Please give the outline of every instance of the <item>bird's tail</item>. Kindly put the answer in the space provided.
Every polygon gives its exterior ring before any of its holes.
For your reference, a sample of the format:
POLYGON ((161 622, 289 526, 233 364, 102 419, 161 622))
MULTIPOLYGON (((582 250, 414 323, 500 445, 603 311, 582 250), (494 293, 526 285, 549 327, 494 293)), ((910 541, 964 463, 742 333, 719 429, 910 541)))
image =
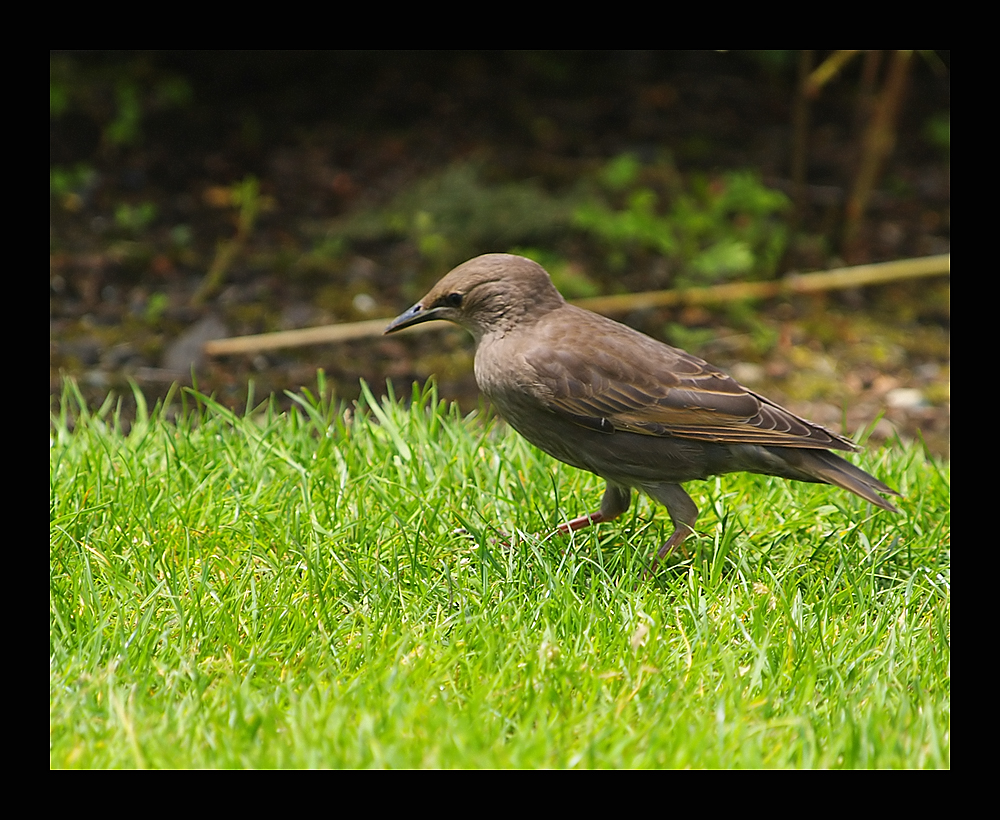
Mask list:
POLYGON ((831 452, 820 450, 794 450, 799 457, 795 459, 794 466, 813 477, 812 480, 828 483, 843 488, 888 511, 899 512, 894 506, 881 497, 880 493, 897 496, 901 494, 859 468, 831 452))

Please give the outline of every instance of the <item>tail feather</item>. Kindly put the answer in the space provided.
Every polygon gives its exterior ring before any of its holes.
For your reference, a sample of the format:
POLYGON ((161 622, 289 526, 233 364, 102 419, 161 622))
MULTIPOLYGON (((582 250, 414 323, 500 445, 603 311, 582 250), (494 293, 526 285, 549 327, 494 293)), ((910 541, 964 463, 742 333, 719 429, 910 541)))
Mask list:
POLYGON ((797 450, 801 455, 795 466, 812 476, 814 480, 825 482, 845 489, 888 511, 898 512, 897 508, 881 497, 880 493, 900 497, 901 494, 859 468, 831 452, 818 450, 797 450))

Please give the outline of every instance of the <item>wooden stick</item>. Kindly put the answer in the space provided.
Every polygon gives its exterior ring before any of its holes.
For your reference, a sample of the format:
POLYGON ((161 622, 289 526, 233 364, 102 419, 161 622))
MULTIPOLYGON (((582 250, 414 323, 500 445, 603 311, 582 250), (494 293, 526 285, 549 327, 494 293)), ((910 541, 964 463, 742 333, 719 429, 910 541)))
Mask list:
MULTIPOLYGON (((950 253, 936 256, 842 268, 810 274, 792 274, 775 281, 730 283, 708 287, 626 294, 575 300, 574 304, 602 314, 623 314, 639 309, 686 304, 704 304, 749 299, 772 298, 776 296, 881 284, 912 278, 950 274, 950 253)), ((380 319, 208 341, 204 346, 205 354, 211 356, 251 353, 273 349, 331 343, 380 336, 391 317, 380 319)), ((418 333, 443 327, 444 323, 431 322, 408 328, 400 333, 418 333)))
POLYGON ((776 296, 797 293, 805 293, 881 284, 891 281, 950 273, 950 254, 937 256, 841 268, 810 274, 791 274, 779 280, 729 283, 709 287, 661 291, 588 298, 573 303, 598 313, 623 313, 642 308, 670 306, 680 304, 704 304, 749 299, 772 298, 776 296))
POLYGON ((862 218, 885 163, 895 147, 897 127, 903 97, 912 60, 912 50, 895 50, 890 59, 888 74, 863 138, 861 161, 845 210, 845 222, 843 244, 843 252, 848 262, 856 256, 855 251, 862 218))

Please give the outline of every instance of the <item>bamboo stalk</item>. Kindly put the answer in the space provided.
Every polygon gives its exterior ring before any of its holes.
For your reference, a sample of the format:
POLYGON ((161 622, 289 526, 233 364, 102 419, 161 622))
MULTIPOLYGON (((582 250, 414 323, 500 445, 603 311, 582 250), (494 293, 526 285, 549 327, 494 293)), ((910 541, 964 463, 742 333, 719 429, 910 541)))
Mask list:
MULTIPOLYGON (((882 284, 889 282, 921 277, 950 274, 950 253, 936 256, 848 267, 808 274, 791 274, 776 281, 731 283, 702 288, 657 291, 588 298, 574 301, 576 305, 603 314, 623 314, 639 309, 686 304, 704 304, 749 299, 772 298, 776 296, 882 284)), ((215 340, 204 343, 204 353, 210 356, 228 355, 353 340, 381 336, 390 317, 381 319, 215 340)), ((408 328, 400 333, 419 333, 441 327, 441 323, 427 323, 408 328)))

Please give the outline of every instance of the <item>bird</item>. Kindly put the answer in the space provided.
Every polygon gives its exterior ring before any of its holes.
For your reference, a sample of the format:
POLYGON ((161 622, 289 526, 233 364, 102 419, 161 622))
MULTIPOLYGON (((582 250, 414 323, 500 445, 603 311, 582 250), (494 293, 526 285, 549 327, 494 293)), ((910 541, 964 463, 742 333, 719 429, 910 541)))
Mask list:
POLYGON ((881 495, 901 496, 897 491, 830 451, 858 451, 853 441, 798 416, 744 386, 710 363, 611 319, 567 303, 540 264, 518 255, 491 253, 476 257, 452 269, 418 302, 390 322, 384 334, 433 320, 446 320, 467 329, 475 340, 474 372, 479 389, 510 426, 539 449, 558 460, 603 478, 607 485, 598 510, 558 525, 564 534, 614 519, 629 509, 633 490, 642 491, 665 507, 675 529, 656 554, 652 568, 677 548, 693 533, 699 510, 681 484, 737 471, 838 486, 889 512, 899 511, 881 495))

